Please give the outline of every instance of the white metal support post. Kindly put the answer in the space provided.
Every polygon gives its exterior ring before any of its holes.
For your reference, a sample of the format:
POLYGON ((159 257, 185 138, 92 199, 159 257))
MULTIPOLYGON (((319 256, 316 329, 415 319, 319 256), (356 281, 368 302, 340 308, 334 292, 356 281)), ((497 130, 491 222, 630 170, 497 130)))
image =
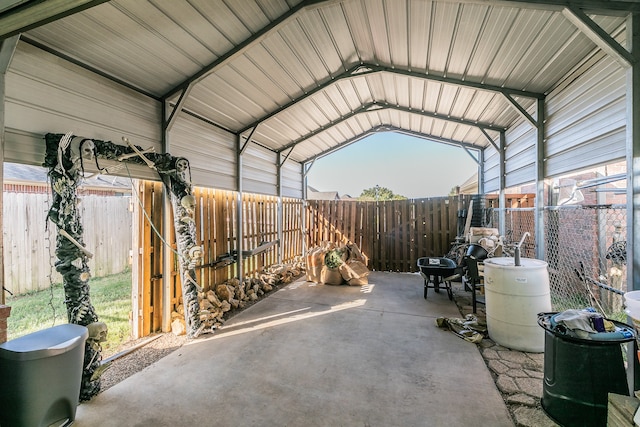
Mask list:
POLYGON ((277 224, 278 253, 278 262, 280 265, 283 261, 283 212, 282 189, 282 168, 284 160, 284 157, 280 151, 277 155, 277 224))
POLYGON ((534 204, 535 208, 535 220, 534 229, 535 233, 536 255, 536 259, 544 259, 545 252, 544 217, 544 209, 545 169, 545 131, 544 127, 545 119, 545 103, 544 99, 537 99, 537 106, 536 129, 537 132, 536 151, 536 195, 534 204))
MULTIPOLYGON (((170 197, 168 190, 163 185, 162 198, 163 204, 162 229, 162 233, 164 241, 162 255, 163 259, 162 274, 163 279, 162 282, 162 331, 167 332, 171 331, 171 314, 172 310, 171 291, 171 286, 173 269, 172 254, 172 249, 170 245, 169 238, 173 226, 172 221, 172 214, 173 210, 170 197)), ((169 116, 169 103, 165 100, 162 104, 162 124, 163 128, 162 141, 162 153, 169 153, 170 149, 170 131, 179 111, 177 105, 169 116)))
POLYGON ((506 195, 505 191, 506 185, 506 173, 505 169, 506 161, 505 151, 506 147, 506 137, 505 132, 500 132, 499 147, 499 207, 500 205, 499 214, 499 232, 501 236, 504 236, 506 232, 506 195))
POLYGON ((237 277, 241 284, 243 280, 243 258, 242 256, 243 248, 243 181, 242 177, 243 173, 242 157, 244 150, 249 143, 251 136, 247 140, 244 147, 242 144, 242 136, 238 134, 236 142, 236 162, 237 194, 236 228, 236 261, 237 277))
POLYGON ((627 290, 640 290, 640 103, 640 14, 631 14, 627 21, 627 43, 634 61, 627 70, 626 81, 627 88, 626 93, 626 105, 627 117, 626 124, 627 166, 627 243, 627 290))
MULTIPOLYGON (((5 99, 6 75, 18 42, 19 35, 5 39, 0 44, 0 188, 3 187, 4 152, 5 144, 5 99)), ((5 304, 4 279, 4 240, 0 232, 0 305, 5 304)), ((2 212, 3 206, 3 202, 2 191, 0 191, 0 230, 2 230, 3 222, 2 212)))
MULTIPOLYGON (((626 72, 626 111, 627 115, 626 124, 627 170, 627 201, 626 205, 627 223, 627 290, 640 290, 640 284, 640 134, 640 84, 640 14, 631 13, 627 20, 626 31, 627 49, 631 52, 632 61, 626 72)), ((636 388, 636 372, 638 368, 638 363, 630 363, 627 372, 630 396, 636 388)), ((627 350, 627 360, 637 361, 636 346, 628 345, 627 350)))

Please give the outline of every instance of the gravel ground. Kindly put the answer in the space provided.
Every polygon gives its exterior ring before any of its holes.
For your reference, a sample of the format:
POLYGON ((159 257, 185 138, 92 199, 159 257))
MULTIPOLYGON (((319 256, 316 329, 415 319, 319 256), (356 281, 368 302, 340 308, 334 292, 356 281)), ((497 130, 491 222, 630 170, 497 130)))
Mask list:
POLYGON ((112 361, 110 367, 101 375, 101 392, 106 390, 119 382, 136 373, 181 347, 187 340, 186 335, 177 336, 172 333, 163 333, 127 342, 120 350, 120 352, 127 350, 142 342, 155 338, 152 342, 142 347, 112 361))
MULTIPOLYGON (((127 354, 112 361, 110 367, 101 375, 101 392, 106 390, 132 375, 138 372, 174 351, 180 348, 187 340, 186 335, 177 336, 170 332, 166 333, 156 334, 139 339, 130 341, 126 343, 120 348, 116 354, 119 354, 141 343, 153 338, 156 338, 149 343, 127 354)), ((289 283, 279 283, 274 286, 272 291, 261 296, 258 300, 250 302, 246 302, 244 308, 240 309, 235 309, 227 313, 224 320, 228 320, 254 304, 274 293, 279 289, 287 285, 289 283)), ((104 355, 102 360, 108 360, 108 355, 104 355)), ((297 280, 300 276, 291 281, 297 280)))

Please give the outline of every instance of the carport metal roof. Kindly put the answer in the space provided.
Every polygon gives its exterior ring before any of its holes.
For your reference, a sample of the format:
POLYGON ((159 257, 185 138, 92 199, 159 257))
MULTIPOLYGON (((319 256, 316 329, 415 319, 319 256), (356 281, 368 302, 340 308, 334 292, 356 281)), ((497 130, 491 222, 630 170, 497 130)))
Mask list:
POLYGON ((537 103, 595 50, 604 49, 627 67, 631 61, 630 53, 619 44, 625 40, 626 14, 640 11, 640 3, 628 0, 611 1, 353 0, 191 0, 35 1, 17 0, 0 12, 0 38, 21 34, 21 39, 166 103, 165 129, 169 130, 179 114, 190 114, 277 152, 296 162, 305 163, 378 130, 393 129, 474 150, 500 144, 500 134, 522 117, 536 124, 537 103))

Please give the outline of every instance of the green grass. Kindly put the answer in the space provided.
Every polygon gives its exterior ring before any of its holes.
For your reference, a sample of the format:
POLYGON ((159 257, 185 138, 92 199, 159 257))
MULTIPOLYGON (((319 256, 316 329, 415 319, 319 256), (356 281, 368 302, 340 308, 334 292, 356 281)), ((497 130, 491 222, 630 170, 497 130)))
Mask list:
MULTIPOLYGON (((119 346, 130 339, 131 332, 129 320, 129 314, 131 310, 131 272, 127 271, 122 273, 101 278, 90 279, 90 289, 91 301, 100 320, 108 325, 108 334, 107 341, 102 344, 103 356, 115 353, 119 346)), ((8 321, 8 336, 9 340, 56 325, 68 323, 62 284, 54 284, 52 290, 45 290, 14 297, 10 296, 6 297, 6 305, 12 306, 8 321)))

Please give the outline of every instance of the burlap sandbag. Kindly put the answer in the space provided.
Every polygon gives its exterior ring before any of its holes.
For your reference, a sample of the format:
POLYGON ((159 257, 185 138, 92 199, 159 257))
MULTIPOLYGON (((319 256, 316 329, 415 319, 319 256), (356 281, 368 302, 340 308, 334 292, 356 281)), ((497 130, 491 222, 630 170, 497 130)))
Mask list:
POLYGON ((367 285, 368 283, 368 275, 366 275, 359 278, 354 278, 348 281, 348 284, 351 286, 360 286, 367 285))
POLYGON ((352 259, 346 262, 339 267, 340 272, 345 281, 349 281, 353 279, 356 279, 367 276, 369 274, 369 270, 363 262, 352 259))
POLYGON ((365 258, 364 256, 356 244, 351 243, 346 245, 349 254, 348 259, 349 260, 354 260, 359 261, 363 263, 365 263, 365 258))
POLYGON ((321 283, 329 285, 343 285, 343 278, 339 270, 340 269, 331 269, 325 266, 321 270, 321 283))
POLYGON ((306 261, 306 280, 312 282, 318 283, 321 282, 321 275, 322 269, 324 265, 324 260, 325 252, 323 248, 319 247, 311 248, 307 253, 305 261, 306 261))

